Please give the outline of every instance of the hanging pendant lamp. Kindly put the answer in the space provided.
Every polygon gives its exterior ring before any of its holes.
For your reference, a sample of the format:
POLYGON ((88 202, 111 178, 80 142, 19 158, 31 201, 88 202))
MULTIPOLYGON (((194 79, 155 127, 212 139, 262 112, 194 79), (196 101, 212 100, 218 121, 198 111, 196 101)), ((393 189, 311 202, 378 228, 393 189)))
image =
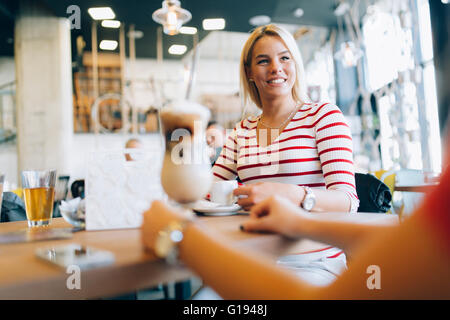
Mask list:
POLYGON ((180 7, 180 1, 176 0, 164 0, 162 3, 162 8, 158 9, 152 14, 152 18, 154 21, 163 25, 163 33, 170 35, 175 35, 179 33, 179 30, 183 24, 191 20, 192 16, 190 12, 180 7))

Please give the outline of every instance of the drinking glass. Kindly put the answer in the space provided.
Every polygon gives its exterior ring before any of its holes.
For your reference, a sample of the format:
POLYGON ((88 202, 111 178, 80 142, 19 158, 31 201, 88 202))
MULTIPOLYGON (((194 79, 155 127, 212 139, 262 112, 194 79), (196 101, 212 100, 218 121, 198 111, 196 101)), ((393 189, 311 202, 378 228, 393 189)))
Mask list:
POLYGON ((0 174, 0 215, 1 213, 2 203, 3 189, 4 179, 4 175, 2 174, 0 174))
POLYGON ((165 141, 165 151, 161 175, 161 183, 163 188, 171 200, 181 204, 187 205, 205 197, 209 190, 213 179, 210 162, 206 152, 207 148, 205 136, 205 129, 209 116, 209 112, 205 107, 190 102, 184 101, 162 110, 160 115, 165 141))
POLYGON ((31 169, 31 171, 22 171, 22 184, 27 218, 29 227, 33 227, 48 226, 51 222, 53 211, 55 191, 56 174, 56 170, 36 171, 31 169))

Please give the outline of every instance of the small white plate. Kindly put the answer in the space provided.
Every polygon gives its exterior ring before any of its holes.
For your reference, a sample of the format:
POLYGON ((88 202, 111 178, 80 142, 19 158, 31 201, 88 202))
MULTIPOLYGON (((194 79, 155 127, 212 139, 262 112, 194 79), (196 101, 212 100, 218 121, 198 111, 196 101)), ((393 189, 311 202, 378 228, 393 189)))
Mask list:
POLYGON ((237 212, 238 211, 242 209, 238 204, 228 205, 224 205, 204 200, 200 200, 195 203, 192 208, 194 211, 199 212, 205 215, 223 216, 228 215, 236 214, 237 212))

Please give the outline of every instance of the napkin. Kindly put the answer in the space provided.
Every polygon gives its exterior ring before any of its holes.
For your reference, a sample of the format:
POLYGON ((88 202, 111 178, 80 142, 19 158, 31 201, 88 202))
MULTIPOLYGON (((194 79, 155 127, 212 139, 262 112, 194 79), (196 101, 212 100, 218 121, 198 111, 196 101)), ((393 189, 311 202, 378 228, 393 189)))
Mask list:
POLYGON ((79 205, 81 201, 81 198, 79 197, 67 201, 63 200, 61 202, 60 209, 67 211, 73 212, 77 211, 79 205))
POLYGON ((64 219, 71 224, 77 227, 84 226, 85 220, 85 211, 86 213, 85 204, 85 200, 83 200, 79 197, 68 201, 62 201, 59 207, 61 213, 64 219))

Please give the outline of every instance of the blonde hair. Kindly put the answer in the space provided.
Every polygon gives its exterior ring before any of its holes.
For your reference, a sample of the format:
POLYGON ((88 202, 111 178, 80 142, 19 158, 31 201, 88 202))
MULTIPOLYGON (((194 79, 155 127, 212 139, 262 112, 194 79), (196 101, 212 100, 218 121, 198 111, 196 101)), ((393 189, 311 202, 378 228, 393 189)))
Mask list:
POLYGON ((307 101, 306 87, 306 83, 302 58, 296 42, 292 35, 288 31, 283 28, 270 23, 269 25, 261 26, 255 29, 247 40, 242 50, 240 62, 240 90, 244 105, 246 107, 250 100, 254 102, 258 108, 262 109, 262 105, 257 87, 254 83, 250 81, 247 75, 246 68, 250 68, 253 49, 256 42, 263 37, 268 36, 276 36, 280 38, 290 52, 295 63, 296 71, 296 78, 292 90, 292 95, 295 100, 301 103, 307 101))

